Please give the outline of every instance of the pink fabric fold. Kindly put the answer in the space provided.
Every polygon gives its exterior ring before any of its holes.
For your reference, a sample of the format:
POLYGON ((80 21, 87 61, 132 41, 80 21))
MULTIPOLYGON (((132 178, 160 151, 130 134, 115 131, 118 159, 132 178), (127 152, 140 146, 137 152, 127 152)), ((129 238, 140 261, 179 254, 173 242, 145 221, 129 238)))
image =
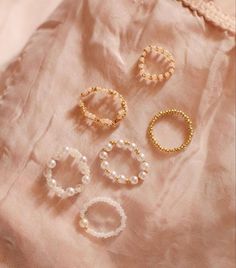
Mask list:
MULTIPOLYGON (((235 127, 234 101, 235 95, 235 44, 234 37, 205 22, 203 18, 193 14, 176 1, 165 0, 135 1, 64 0, 55 11, 34 33, 22 51, 9 65, 0 77, 0 259, 1 267, 31 268, 36 267, 84 268, 88 267, 185 268, 226 268, 235 267, 235 165, 234 159, 235 147, 234 133, 235 127), (76 147, 87 157, 92 173, 92 181, 79 196, 66 200, 60 200, 49 193, 42 172, 49 158, 63 145, 76 147), (99 166, 98 153, 110 139, 127 139, 136 143, 145 154, 150 164, 150 174, 144 183, 133 187, 128 187, 112 184, 103 174, 99 166), (193 140, 184 152, 176 154, 164 154, 153 148, 145 134, 149 121, 156 112, 172 108, 181 109, 192 118, 194 126, 193 140), (126 119, 115 129, 103 130, 95 126, 89 126, 78 109, 79 94, 88 87, 96 85, 111 88, 120 92, 128 102, 129 111, 126 119), (89 237, 79 227, 79 211, 84 203, 96 196, 109 196, 119 202, 125 210, 128 218, 127 227, 118 237, 104 241, 89 237), (176 71, 169 81, 155 85, 148 85, 138 80, 137 60, 144 47, 150 44, 160 45, 169 50, 176 58, 176 71)), ((176 125, 164 124, 158 127, 158 136, 163 142, 173 145, 181 139, 181 131, 176 125)), ((127 155, 112 159, 114 169, 132 174, 137 172, 136 164, 127 160, 127 155)), ((113 214, 102 217, 97 209, 91 217, 95 226, 101 226, 103 221, 117 219, 113 214)), ((106 109, 102 106, 97 108, 98 112, 109 114, 114 108, 108 103, 106 109)), ((58 175, 63 180, 69 172, 68 167, 58 175)))

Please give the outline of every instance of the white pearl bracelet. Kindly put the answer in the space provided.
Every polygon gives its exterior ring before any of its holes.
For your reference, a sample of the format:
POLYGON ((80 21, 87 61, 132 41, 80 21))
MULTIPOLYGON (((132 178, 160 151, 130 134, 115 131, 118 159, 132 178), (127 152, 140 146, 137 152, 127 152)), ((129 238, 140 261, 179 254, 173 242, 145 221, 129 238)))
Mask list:
POLYGON ((65 198, 73 196, 76 194, 81 192, 83 188, 83 185, 88 184, 90 181, 90 170, 87 163, 87 158, 80 153, 77 149, 68 147, 66 146, 61 150, 52 158, 50 159, 44 172, 44 175, 46 179, 48 187, 58 196, 62 198, 65 198), (73 159, 74 158, 82 175, 82 183, 78 184, 74 187, 70 187, 64 188, 58 184, 55 178, 53 178, 52 170, 56 167, 57 161, 59 161, 63 160, 70 155, 73 159))
POLYGON ((104 173, 108 178, 114 182, 117 182, 122 184, 131 183, 132 185, 137 184, 140 180, 144 180, 146 177, 148 173, 149 167, 149 165, 147 161, 145 161, 145 157, 143 153, 141 153, 136 144, 125 140, 119 140, 117 141, 110 141, 102 150, 99 155, 99 157, 101 161, 101 167, 104 171, 104 173), (109 162, 107 161, 108 155, 108 154, 114 147, 115 146, 122 149, 128 150, 130 151, 133 158, 140 162, 140 164, 141 170, 137 176, 132 176, 129 178, 124 175, 119 175, 115 172, 117 171, 112 171, 109 167, 109 162))
POLYGON ((98 238, 108 238, 113 236, 117 236, 121 231, 123 231, 126 226, 126 220, 127 218, 123 209, 118 202, 115 201, 110 198, 106 197, 98 197, 91 200, 83 206, 82 211, 81 209, 80 216, 81 218, 79 223, 82 228, 85 229, 87 233, 98 238), (106 232, 99 232, 94 230, 89 227, 89 223, 86 217, 86 213, 89 208, 90 207, 96 203, 106 203, 111 206, 115 208, 118 213, 119 213, 121 221, 119 227, 112 231, 106 232))

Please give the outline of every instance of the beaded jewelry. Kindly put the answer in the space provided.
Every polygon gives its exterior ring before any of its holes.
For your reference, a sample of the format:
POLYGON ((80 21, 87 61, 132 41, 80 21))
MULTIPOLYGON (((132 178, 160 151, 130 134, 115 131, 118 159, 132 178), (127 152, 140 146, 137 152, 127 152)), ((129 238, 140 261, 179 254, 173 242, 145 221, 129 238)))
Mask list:
POLYGON ((149 138, 154 146, 158 148, 160 150, 166 152, 177 152, 183 150, 191 141, 193 135, 193 131, 192 122, 190 118, 190 117, 180 110, 173 109, 171 110, 161 111, 155 115, 149 124, 147 132, 149 138), (156 138, 155 138, 153 133, 154 127, 154 126, 158 121, 161 117, 169 116, 173 116, 174 115, 180 116, 183 118, 187 125, 188 131, 188 135, 183 143, 183 144, 178 147, 172 148, 166 148, 160 145, 156 138))
POLYGON ((145 47, 143 52, 139 58, 139 62, 138 66, 139 70, 139 74, 144 80, 149 81, 157 82, 161 82, 170 78, 174 72, 175 70, 175 61, 173 55, 167 50, 161 47, 152 45, 148 45, 150 46, 145 47), (148 73, 145 69, 145 59, 147 55, 151 53, 152 52, 153 52, 159 55, 162 55, 168 63, 167 69, 162 73, 152 74, 148 73))
POLYGON ((120 232, 124 230, 126 226, 126 220, 127 218, 123 209, 118 202, 115 201, 110 198, 106 197, 98 197, 93 199, 84 205, 80 213, 80 218, 81 218, 79 223, 81 228, 82 228, 89 234, 98 238, 103 238, 105 239, 113 236, 117 236, 120 232), (114 207, 119 214, 121 221, 119 227, 112 231, 106 232, 99 232, 89 227, 89 223, 87 218, 86 217, 87 210, 93 205, 97 203, 106 203, 111 206, 114 207))
POLYGON ((145 161, 145 157, 143 153, 141 153, 136 144, 125 140, 121 140, 115 141, 113 140, 108 143, 102 150, 99 155, 99 157, 101 161, 101 167, 104 171, 104 173, 108 178, 114 182, 117 182, 123 184, 129 183, 133 184, 133 185, 138 183, 140 179, 143 180, 145 179, 148 173, 149 168, 149 164, 145 161), (128 178, 124 175, 119 175, 114 171, 110 170, 109 166, 109 162, 107 160, 109 152, 115 147, 115 146, 121 149, 128 150, 131 152, 132 157, 139 161, 140 162, 141 170, 137 176, 133 176, 129 178, 128 178))
POLYGON ((99 87, 92 87, 81 93, 79 105, 83 115, 93 122, 101 126, 110 127, 115 127, 127 114, 127 104, 123 96, 116 91, 112 89, 103 88, 99 87), (102 92, 110 96, 119 98, 121 106, 121 108, 117 113, 114 119, 112 120, 108 118, 100 118, 94 114, 88 111, 83 100, 86 97, 92 94, 95 94, 99 92, 102 92))
POLYGON ((47 164, 47 166, 44 172, 44 176, 45 176, 48 187, 59 197, 64 198, 70 197, 83 191, 83 186, 89 183, 90 183, 90 170, 87 163, 87 158, 80 153, 77 149, 71 148, 66 146, 55 155, 55 157, 51 158, 47 164), (73 158, 74 158, 82 175, 82 184, 79 184, 74 187, 68 187, 64 189, 63 187, 58 184, 56 180, 53 176, 52 171, 56 166, 57 162, 62 160, 69 156, 69 155, 73 158))

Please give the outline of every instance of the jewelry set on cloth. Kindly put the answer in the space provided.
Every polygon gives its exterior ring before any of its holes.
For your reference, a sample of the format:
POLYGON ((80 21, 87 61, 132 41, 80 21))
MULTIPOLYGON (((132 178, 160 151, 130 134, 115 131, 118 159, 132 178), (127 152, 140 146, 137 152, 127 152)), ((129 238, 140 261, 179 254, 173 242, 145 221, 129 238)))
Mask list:
MULTIPOLYGON (((45 169, 44 174, 48 187, 57 196, 61 198, 68 198, 81 193, 86 185, 90 183, 91 179, 90 173, 90 169, 87 162, 87 158, 80 153, 77 149, 66 146, 59 151, 49 160, 45 169), (63 187, 57 183, 57 181, 53 175, 53 170, 59 161, 63 161, 69 156, 73 158, 79 170, 82 175, 81 182, 73 186, 63 187)), ((135 185, 146 179, 149 169, 149 163, 145 160, 145 156, 140 150, 136 144, 126 140, 121 139, 111 141, 103 147, 99 154, 100 164, 105 176, 113 183, 135 185), (123 174, 119 174, 111 168, 108 160, 109 154, 115 147, 119 149, 126 150, 130 152, 132 158, 138 161, 140 168, 139 172, 129 177, 123 174)), ((193 128, 191 118, 180 110, 170 109, 171 110, 162 111, 156 114, 151 120, 147 129, 148 138, 153 146, 161 151, 169 153, 183 150, 191 141, 193 134, 193 128), (187 126, 188 132, 187 136, 184 141, 179 147, 171 148, 166 148, 161 145, 155 137, 153 132, 155 124, 162 118, 169 116, 177 116, 183 118, 187 126)), ((85 204, 80 212, 80 226, 89 234, 98 238, 107 238, 118 235, 125 227, 127 218, 123 209, 120 204, 108 197, 96 197, 85 204), (114 208, 120 217, 120 226, 115 230, 107 232, 99 232, 90 227, 88 219, 86 217, 87 210, 96 203, 105 203, 114 208)), ((80 97, 79 106, 83 115, 89 120, 98 125, 104 127, 116 127, 122 119, 124 119, 128 112, 127 104, 123 96, 115 90, 98 87, 92 87, 81 93, 80 97), (119 99, 120 103, 120 108, 114 119, 104 118, 100 118, 88 110, 83 99, 91 95, 100 92, 105 93, 111 97, 119 99)), ((175 68, 175 61, 171 53, 161 47, 151 45, 144 48, 143 52, 139 59, 139 75, 148 83, 152 82, 157 83, 170 78, 174 72, 175 68), (166 67, 163 73, 151 74, 147 72, 145 64, 145 57, 152 52, 163 59, 166 67)))

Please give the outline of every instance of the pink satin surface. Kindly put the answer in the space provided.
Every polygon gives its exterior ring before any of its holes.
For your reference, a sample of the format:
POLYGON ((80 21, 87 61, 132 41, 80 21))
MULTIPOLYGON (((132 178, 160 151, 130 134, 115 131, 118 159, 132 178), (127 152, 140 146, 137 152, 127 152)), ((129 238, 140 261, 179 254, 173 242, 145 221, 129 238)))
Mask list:
MULTIPOLYGON (((35 32, 19 55, 15 57, 0 77, 0 267, 35 268, 114 267, 157 268, 235 268, 235 151, 235 116, 234 112, 235 86, 235 44, 234 37, 209 24, 176 1, 167 0, 133 1, 65 0, 35 32), (66 200, 61 200, 51 195, 47 188, 42 173, 46 163, 57 149, 64 145, 78 148, 88 159, 92 174, 92 181, 80 195, 66 200), (136 143, 145 154, 150 164, 150 174, 144 183, 133 187, 128 187, 112 184, 103 174, 99 166, 98 152, 110 139, 127 139, 136 143), (86 123, 78 108, 78 97, 85 88, 95 85, 112 88, 120 92, 127 99, 129 110, 128 115, 118 128, 105 130, 86 123), (172 108, 181 109, 192 118, 194 126, 193 140, 186 150, 177 154, 165 154, 152 147, 146 135, 147 124, 156 112, 172 108), (117 237, 106 240, 100 240, 87 236, 79 227, 79 212, 83 204, 95 196, 108 196, 121 203, 128 217, 126 229, 117 237), (150 44, 156 44, 169 50, 176 58, 176 71, 169 81, 155 85, 146 85, 137 78, 137 60, 144 47, 150 44)), ((177 124, 163 122, 157 129, 159 138, 163 143, 173 145, 181 140, 183 134, 177 124)), ((118 219, 111 210, 107 211, 98 206, 90 216, 96 228, 108 220, 107 228, 114 227, 118 219)), ((115 170, 133 173, 137 171, 136 164, 123 155, 115 157, 112 162, 115 170)), ((110 114, 114 108, 104 102, 102 106, 95 102, 98 112, 110 114)), ((68 176, 73 181, 73 172, 67 167, 57 173, 62 178, 68 176)), ((19 49, 20 45, 12 49, 12 56, 19 49)), ((25 36, 35 27, 33 22, 25 36)), ((57 5, 60 1, 52 1, 51 5, 57 5)), ((11 57, 7 56, 2 63, 11 57)))

